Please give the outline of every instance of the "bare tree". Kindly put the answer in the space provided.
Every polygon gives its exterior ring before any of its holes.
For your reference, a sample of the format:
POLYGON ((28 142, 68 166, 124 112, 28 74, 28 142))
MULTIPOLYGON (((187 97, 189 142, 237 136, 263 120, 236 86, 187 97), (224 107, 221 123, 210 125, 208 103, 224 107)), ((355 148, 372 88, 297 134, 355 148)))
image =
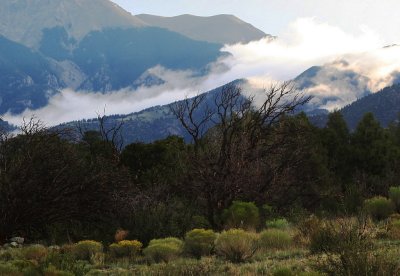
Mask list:
POLYGON ((118 122, 108 123, 110 118, 105 115, 105 109, 103 114, 97 113, 97 125, 95 129, 90 129, 80 122, 77 123, 76 128, 79 138, 77 139, 81 142, 86 142, 90 147, 89 142, 84 140, 85 136, 92 131, 96 133, 99 139, 103 142, 102 145, 107 149, 111 148, 112 154, 117 162, 119 159, 119 157, 124 145, 123 135, 122 131, 124 124, 122 120, 118 122))
POLYGON ((248 98, 243 95, 241 87, 234 84, 223 86, 220 92, 212 96, 198 96, 193 99, 187 99, 172 106, 172 111, 192 137, 196 149, 191 157, 193 166, 191 180, 194 195, 201 195, 200 200, 206 204, 209 220, 214 227, 218 227, 218 214, 234 200, 240 197, 245 193, 257 196, 265 192, 279 173, 288 166, 287 162, 277 162, 274 155, 279 154, 288 142, 287 135, 279 132, 279 123, 286 116, 293 113, 301 106, 308 102, 311 98, 304 95, 290 82, 284 82, 264 90, 265 100, 257 106, 253 97, 248 98))
POLYGON ((176 102, 171 108, 172 113, 178 118, 182 125, 191 137, 195 145, 198 145, 199 140, 204 134, 214 114, 214 111, 210 109, 206 101, 206 94, 200 94, 191 99, 186 98, 184 101, 176 102), (202 112, 202 115, 197 113, 202 112))

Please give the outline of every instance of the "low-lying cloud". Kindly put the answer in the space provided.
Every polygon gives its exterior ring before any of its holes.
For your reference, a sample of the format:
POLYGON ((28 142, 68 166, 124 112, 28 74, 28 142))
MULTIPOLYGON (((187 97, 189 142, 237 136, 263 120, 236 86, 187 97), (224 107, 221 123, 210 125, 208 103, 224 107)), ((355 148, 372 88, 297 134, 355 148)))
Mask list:
POLYGON ((155 85, 150 87, 142 86, 136 89, 124 89, 105 94, 67 89, 49 99, 49 103, 46 107, 36 110, 27 110, 19 115, 4 114, 4 119, 15 124, 20 124, 23 117, 30 117, 34 115, 44 121, 49 125, 53 125, 68 121, 96 117, 96 112, 101 112, 105 109, 107 114, 125 114, 138 111, 148 107, 165 104, 207 91, 236 79, 247 78, 252 87, 248 93, 257 93, 258 88, 266 87, 272 82, 291 80, 312 66, 324 66, 325 70, 317 73, 312 78, 311 86, 305 88, 314 98, 313 105, 331 110, 349 103, 364 95, 366 91, 374 92, 390 84, 398 77, 396 72, 400 71, 400 47, 395 46, 384 48, 383 42, 378 35, 366 27, 361 27, 358 35, 349 34, 339 28, 325 24, 311 18, 298 19, 288 27, 287 31, 272 41, 267 38, 247 44, 226 45, 222 50, 232 54, 227 57, 223 58, 210 65, 209 73, 203 77, 189 71, 174 71, 158 66, 149 70, 148 73, 163 80, 163 84, 155 85), (354 74, 349 77, 348 72, 354 74))

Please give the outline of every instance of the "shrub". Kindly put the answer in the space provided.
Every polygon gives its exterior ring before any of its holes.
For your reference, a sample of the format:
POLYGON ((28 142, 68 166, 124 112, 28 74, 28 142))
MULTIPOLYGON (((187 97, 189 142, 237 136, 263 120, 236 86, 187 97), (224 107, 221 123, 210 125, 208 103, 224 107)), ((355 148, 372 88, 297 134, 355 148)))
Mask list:
POLYGON ((18 268, 9 263, 0 263, 0 275, 20 275, 22 274, 18 268))
POLYGON ((125 257, 129 257, 131 258, 137 256, 142 248, 143 244, 140 242, 136 240, 123 240, 116 243, 114 243, 109 246, 109 249, 112 256, 118 258, 125 257))
POLYGON ((114 239, 117 243, 121 241, 125 240, 129 233, 129 231, 121 229, 118 229, 115 234, 114 237, 114 239))
POLYGON ((28 275, 32 276, 41 275, 40 272, 39 266, 33 262, 32 261, 24 260, 14 260, 7 263, 8 265, 9 263, 9 268, 16 268, 18 272, 17 274, 0 274, 1 275, 28 275))
POLYGON ((390 187, 389 192, 389 197, 391 201, 392 201, 395 206, 397 212, 400 212, 400 186, 396 187, 390 187))
POLYGON ((37 244, 38 245, 33 245, 23 248, 22 251, 23 257, 28 260, 32 260, 37 262, 41 262, 42 261, 46 258, 48 253, 48 249, 45 246, 37 244))
POLYGON ((259 236, 255 233, 247 232, 241 229, 232 229, 227 231, 223 231, 217 238, 215 242, 215 249, 217 254, 231 261, 236 263, 245 261, 251 259, 258 249, 259 236))
POLYGON ((280 218, 282 219, 268 220, 266 222, 266 227, 269 228, 281 229, 285 229, 289 228, 289 222, 284 218, 280 218))
POLYGON ((384 197, 378 196, 364 201, 364 208, 367 214, 368 214, 375 220, 382 220, 387 218, 392 214, 394 210, 394 206, 391 200, 388 199, 384 197))
POLYGON ((321 271, 329 275, 392 275, 398 268, 395 259, 389 256, 387 252, 382 253, 377 250, 374 245, 371 234, 365 221, 360 221, 349 219, 341 219, 334 221, 326 221, 320 225, 320 229, 313 234, 311 241, 311 249, 312 253, 323 253, 319 258, 317 265, 321 271))
POLYGON ((273 249, 284 249, 288 248, 292 245, 293 241, 293 239, 290 234, 284 231, 277 229, 268 229, 260 233, 260 245, 264 250, 273 249))
POLYGON ((186 233, 185 238, 184 248, 186 252, 192 255, 197 258, 207 255, 211 254, 214 247, 214 243, 216 238, 216 234, 211 230, 199 229, 195 229, 186 233))
POLYGON ((159 239, 155 239, 151 240, 147 248, 146 247, 143 251, 144 255, 155 262, 162 262, 160 261, 168 262, 176 258, 182 253, 183 249, 183 242, 177 238, 169 237, 171 238, 159 239))
POLYGON ((255 204, 251 202, 233 201, 232 205, 227 209, 224 210, 223 215, 224 220, 227 227, 232 228, 256 229, 259 224, 259 209, 255 204))
POLYGON ((72 251, 74 255, 75 255, 77 259, 90 261, 92 256, 93 256, 97 253, 102 253, 103 251, 103 246, 100 242, 89 240, 85 240, 77 243, 72 247, 72 251))
POLYGON ((332 251, 335 246, 340 242, 340 235, 337 233, 335 228, 337 227, 334 222, 328 221, 322 221, 316 226, 315 226, 309 234, 310 244, 309 243, 311 253, 315 254, 318 253, 324 253, 332 251))

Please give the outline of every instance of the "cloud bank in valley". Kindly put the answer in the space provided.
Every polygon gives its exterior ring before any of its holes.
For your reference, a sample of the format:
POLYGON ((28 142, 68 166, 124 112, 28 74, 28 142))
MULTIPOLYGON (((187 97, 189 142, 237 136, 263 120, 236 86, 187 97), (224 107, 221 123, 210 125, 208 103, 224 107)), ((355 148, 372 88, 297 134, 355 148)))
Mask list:
POLYGON ((227 57, 223 58, 210 65, 209 73, 203 77, 189 71, 172 71, 158 66, 149 70, 148 73, 163 80, 163 84, 148 87, 144 86, 134 89, 129 88, 105 94, 67 89, 49 99, 49 104, 45 107, 38 110, 27 110, 19 115, 4 114, 4 119, 17 125, 21 123, 23 117, 30 117, 34 115, 50 125, 54 125, 68 121, 96 117, 96 112, 101 112, 105 109, 107 114, 125 114, 138 111, 151 106, 165 104, 211 90, 236 79, 247 78, 252 87, 248 93, 257 93, 257 89, 267 86, 272 82, 283 81, 293 79, 311 66, 322 65, 331 70, 316 74, 313 78, 315 85, 307 88, 310 94, 315 95, 314 105, 329 109, 337 108, 357 99, 365 90, 376 91, 392 83, 397 76, 395 72, 400 71, 400 47, 394 47, 383 48, 383 42, 377 34, 365 27, 361 28, 358 35, 349 34, 339 28, 318 22, 312 18, 303 18, 294 22, 288 27, 287 31, 274 40, 264 39, 247 44, 227 45, 221 50, 232 54, 227 57), (349 85, 346 78, 346 74, 336 79, 328 72, 353 72, 358 80, 357 85, 349 85))

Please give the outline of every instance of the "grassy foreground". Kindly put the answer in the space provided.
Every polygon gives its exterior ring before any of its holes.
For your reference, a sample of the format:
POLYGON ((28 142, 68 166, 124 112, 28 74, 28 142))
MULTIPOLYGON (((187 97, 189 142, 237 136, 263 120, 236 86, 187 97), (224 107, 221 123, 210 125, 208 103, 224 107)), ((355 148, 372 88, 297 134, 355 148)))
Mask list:
POLYGON ((374 223, 368 219, 362 220, 355 218, 339 218, 332 220, 311 217, 296 225, 279 223, 259 233, 237 229, 230 229, 217 234, 210 230, 198 229, 188 232, 183 239, 169 238, 152 240, 145 248, 139 241, 130 241, 122 240, 106 246, 97 241, 86 241, 60 246, 28 245, 17 248, 0 248, 0 275, 400 275, 400 228, 397 217, 374 223))

